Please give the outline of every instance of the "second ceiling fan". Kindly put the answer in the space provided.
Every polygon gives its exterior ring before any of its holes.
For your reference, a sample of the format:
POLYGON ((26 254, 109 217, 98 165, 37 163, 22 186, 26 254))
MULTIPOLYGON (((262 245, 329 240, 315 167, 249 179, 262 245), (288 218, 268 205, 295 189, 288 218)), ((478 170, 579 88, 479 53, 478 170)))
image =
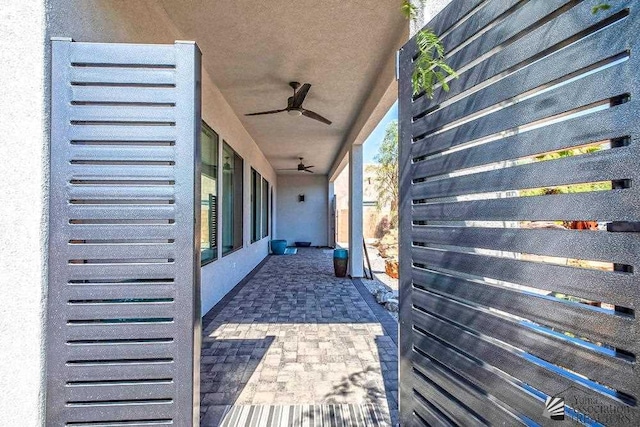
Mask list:
POLYGON ((297 116, 302 115, 329 125, 331 125, 332 122, 324 117, 310 110, 302 108, 302 105, 312 85, 308 83, 302 85, 298 82, 290 82, 289 85, 294 89, 294 95, 288 98, 287 107, 283 109, 266 111, 254 113, 244 114, 247 116, 252 116, 274 114, 287 111, 290 115, 297 116))
POLYGON ((277 170, 284 171, 301 171, 311 173, 315 173, 310 169, 316 166, 310 165, 312 166, 306 166, 303 162, 303 157, 299 157, 300 161, 296 168, 279 169, 277 170))

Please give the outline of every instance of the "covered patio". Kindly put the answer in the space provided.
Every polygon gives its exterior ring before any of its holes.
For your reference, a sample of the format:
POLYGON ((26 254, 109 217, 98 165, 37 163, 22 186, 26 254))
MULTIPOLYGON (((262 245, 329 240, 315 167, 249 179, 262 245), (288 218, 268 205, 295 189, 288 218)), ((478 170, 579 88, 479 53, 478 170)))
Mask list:
MULTIPOLYGON (((163 0, 156 3, 184 39, 195 40, 202 52, 203 75, 212 79, 245 132, 249 135, 276 175, 271 234, 271 238, 287 240, 291 246, 296 241, 308 241, 314 246, 335 246, 334 214, 332 210, 333 183, 348 163, 349 167, 349 219, 351 259, 349 275, 363 277, 362 228, 363 142, 397 98, 396 53, 409 37, 410 22, 402 14, 398 0, 345 2, 334 0, 326 2, 307 1, 297 2, 293 8, 289 2, 279 0, 259 3, 244 1, 234 2, 232 6, 223 2, 204 2, 190 8, 181 2, 163 0), (302 107, 326 118, 325 122, 305 116, 296 117, 293 111, 264 115, 252 114, 284 109, 296 91, 291 86, 304 90, 306 84, 311 85, 302 107), (298 170, 298 164, 311 166, 305 170, 298 170), (300 196, 307 196, 301 203, 300 196)), ((211 308, 210 299, 203 307, 203 312, 211 308)), ((202 98, 206 109, 207 95, 202 98)))
POLYGON ((63 388, 48 392, 48 423, 94 422, 192 425, 217 425, 223 415, 245 417, 268 404, 299 417, 302 410, 337 420, 348 413, 368 425, 388 425, 397 419, 397 323, 390 317, 379 319, 371 296, 359 283, 333 277, 330 250, 334 245, 333 181, 349 163, 349 277, 363 277, 362 216, 363 146, 365 139, 397 98, 396 53, 409 37, 409 25, 396 0, 377 2, 308 1, 232 2, 145 0, 136 2, 52 0, 46 10, 46 34, 54 40, 43 53, 53 71, 44 73, 52 84, 53 148, 53 212, 71 206, 73 218, 52 217, 51 223, 69 233, 50 247, 77 243, 78 250, 100 252, 69 257, 54 249, 52 292, 48 313, 62 323, 49 329, 74 332, 81 339, 60 336, 48 350, 50 385, 63 388), (313 248, 288 257, 269 257, 270 240, 307 241, 313 248), (73 377, 74 395, 68 398, 63 377, 73 377), (82 354, 67 355, 69 341, 82 343, 70 351, 82 354), (70 279, 80 295, 68 296, 70 279), (80 307, 73 313, 66 309, 70 300, 80 307), (76 237, 77 229, 92 234, 76 237), (275 115, 252 114, 276 110, 275 115))
POLYGON ((228 425, 310 425, 343 425, 341 419, 348 425, 393 425, 397 422, 398 390, 397 322, 385 311, 380 309, 362 284, 347 278, 336 278, 333 273, 331 251, 319 249, 300 249, 296 255, 271 256, 204 317, 201 365, 201 425, 206 426, 228 425))
POLYGON ((547 425, 640 426, 639 315, 640 196, 638 182, 640 2, 629 0, 434 0, 417 9, 417 28, 428 21, 429 30, 411 37, 397 0, 205 1, 17 0, 2 6, 0 49, 5 69, 3 108, 3 204, 2 277, 8 285, 3 307, 1 388, 11 395, 0 401, 0 425, 135 426, 260 425, 400 425, 404 426, 547 425), (363 141, 397 97, 398 106, 400 330, 363 286, 362 215, 363 141), (332 276, 330 247, 334 245, 333 181, 349 162, 349 216, 350 280, 332 276), (460 78, 415 90, 416 65, 430 58, 429 44, 460 78), (269 241, 307 242, 314 248, 286 256, 269 256, 269 241), (565 222, 592 224, 586 230, 563 226, 565 222))
POLYGON ((363 142, 397 99, 396 53, 409 37, 409 23, 395 0, 377 2, 301 1, 292 6, 287 1, 187 2, 164 0, 147 0, 135 2, 52 0, 48 18, 49 35, 67 37, 79 42, 151 44, 173 44, 175 40, 193 40, 201 54, 201 103, 203 172, 208 176, 202 185, 202 218, 201 243, 203 251, 201 309, 205 314, 267 255, 269 240, 305 241, 314 246, 335 246, 335 219, 331 204, 335 180, 349 163, 349 220, 351 259, 349 275, 363 277, 362 218, 363 142), (306 93, 301 108, 321 115, 327 121, 317 120, 290 110, 268 115, 251 115, 258 112, 284 110, 295 91, 291 85, 306 93), (263 180, 261 197, 253 197, 255 176, 263 180), (254 209, 261 210, 265 211, 262 218, 256 218, 254 209), (233 181, 226 178, 231 171, 235 177, 233 181), (297 170, 301 162, 307 167, 297 170))

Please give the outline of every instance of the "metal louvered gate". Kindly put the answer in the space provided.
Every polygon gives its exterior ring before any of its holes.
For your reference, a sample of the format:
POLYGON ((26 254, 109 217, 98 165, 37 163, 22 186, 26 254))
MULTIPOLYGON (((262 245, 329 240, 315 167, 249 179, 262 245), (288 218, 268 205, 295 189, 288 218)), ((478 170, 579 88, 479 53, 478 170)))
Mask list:
POLYGON ((198 420, 200 314, 199 212, 200 52, 193 42, 178 42, 174 45, 148 45, 77 43, 57 38, 52 43, 51 167, 47 364, 47 426, 149 426, 164 425, 189 426, 198 420))
POLYGON ((547 425, 640 425, 640 377, 635 359, 640 351, 637 313, 640 293, 636 270, 640 265, 640 200, 638 187, 640 118, 640 1, 609 1, 611 8, 594 14, 591 9, 601 1, 533 0, 455 0, 427 26, 442 37, 450 63, 460 74, 448 93, 437 89, 433 100, 412 96, 411 77, 415 38, 400 53, 400 151, 401 397, 401 419, 404 426, 547 425))

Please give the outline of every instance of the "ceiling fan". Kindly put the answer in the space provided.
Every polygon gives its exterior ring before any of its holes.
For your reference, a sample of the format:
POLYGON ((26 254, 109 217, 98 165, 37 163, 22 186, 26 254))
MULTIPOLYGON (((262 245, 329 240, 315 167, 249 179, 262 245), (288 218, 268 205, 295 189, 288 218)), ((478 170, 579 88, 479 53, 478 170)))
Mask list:
POLYGON ((309 166, 305 166, 303 162, 303 158, 299 156, 300 162, 297 166, 297 168, 282 169, 278 169, 278 170, 283 171, 302 171, 311 173, 315 173, 312 171, 308 169, 315 167, 313 165, 309 166))
POLYGON ((252 116, 273 114, 287 111, 291 116, 298 116, 303 115, 312 119, 317 120, 328 125, 331 125, 331 121, 312 111, 302 108, 302 105, 312 85, 308 83, 302 85, 298 82, 290 82, 289 85, 293 88, 294 94, 288 98, 287 107, 283 109, 266 111, 247 114, 244 116, 252 116))

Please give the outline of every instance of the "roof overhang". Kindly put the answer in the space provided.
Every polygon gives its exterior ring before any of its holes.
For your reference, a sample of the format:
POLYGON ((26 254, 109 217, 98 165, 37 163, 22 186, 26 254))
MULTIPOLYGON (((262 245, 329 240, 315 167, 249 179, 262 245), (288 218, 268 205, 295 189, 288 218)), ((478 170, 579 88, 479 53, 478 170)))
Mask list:
POLYGON ((279 169, 295 168, 299 157, 305 157, 305 164, 314 164, 316 173, 335 174, 351 144, 362 143, 395 100, 395 54, 408 37, 408 22, 401 14, 399 1, 393 0, 315 1, 270 0, 263 3, 245 0, 182 2, 159 0, 168 16, 184 37, 196 41, 203 53, 203 66, 274 168, 279 169), (292 91, 288 84, 291 80, 313 84, 303 106, 328 118, 334 123, 330 126, 305 117, 294 117, 284 113, 261 116, 245 117, 246 113, 284 108, 292 91))

